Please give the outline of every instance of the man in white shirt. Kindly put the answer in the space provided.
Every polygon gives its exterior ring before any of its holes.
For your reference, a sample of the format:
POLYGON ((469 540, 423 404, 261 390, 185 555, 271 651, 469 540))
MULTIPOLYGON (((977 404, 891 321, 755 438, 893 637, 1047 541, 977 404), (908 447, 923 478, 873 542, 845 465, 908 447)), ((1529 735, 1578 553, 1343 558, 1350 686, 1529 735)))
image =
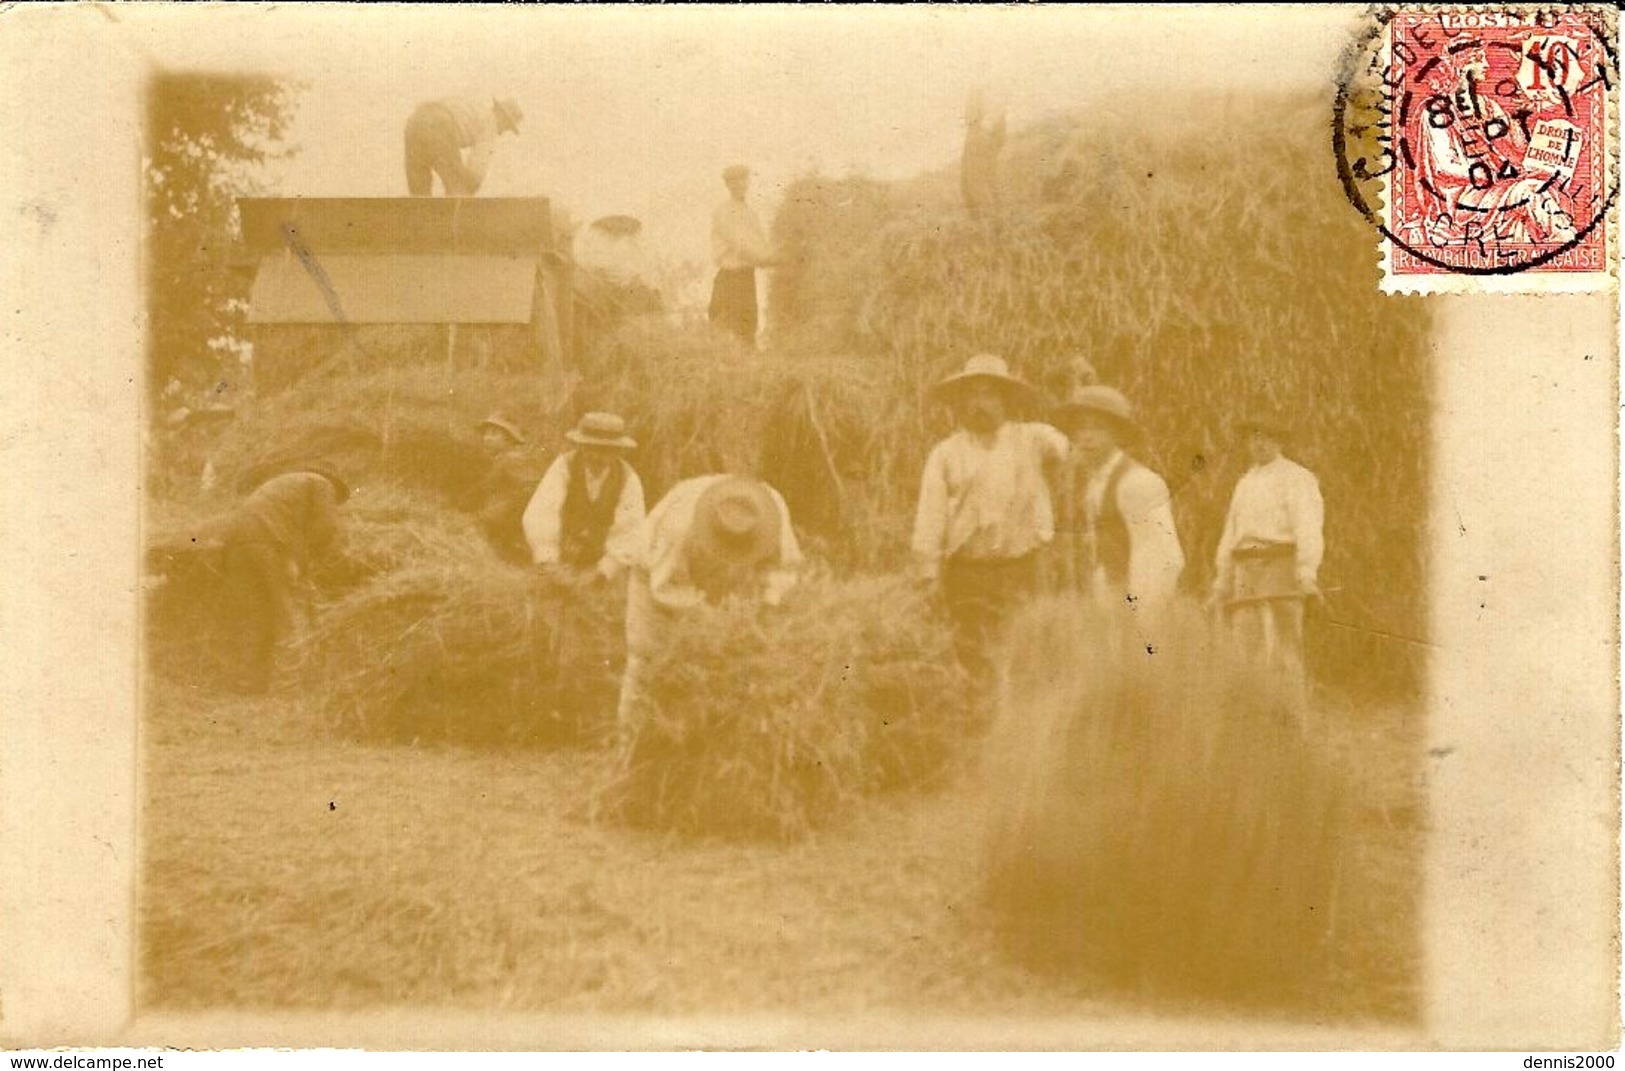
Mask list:
POLYGON ((524 114, 512 97, 486 101, 467 98, 452 98, 419 104, 405 126, 405 166, 410 196, 431 196, 434 176, 439 175, 446 197, 473 197, 482 185, 497 138, 504 132, 517 133, 524 114))
POLYGON ((954 630, 957 654, 982 699, 993 683, 997 649, 1011 616, 1037 591, 1039 553, 1054 536, 1054 518, 1045 466, 1062 461, 1068 454, 1067 438, 1050 425, 1011 419, 1022 407, 1037 405, 1036 391, 1010 374, 1003 358, 984 354, 971 357, 960 372, 939 382, 933 393, 952 407, 959 428, 931 450, 923 473, 912 542, 917 578, 926 583, 939 583, 954 630))
POLYGON ((653 508, 641 528, 629 580, 626 622, 627 660, 617 717, 623 740, 632 725, 651 657, 687 609, 731 599, 748 599, 776 606, 796 581, 802 557, 787 506, 778 491, 756 479, 718 473, 680 481, 653 508))
POLYGON ((623 455, 637 445, 626 433, 624 420, 614 413, 587 412, 565 438, 575 445, 552 462, 523 512, 522 527, 535 564, 546 571, 565 570, 567 575, 613 581, 636 561, 640 528, 645 518, 645 498, 640 478, 623 455))
POLYGON ((1099 385, 1079 386, 1054 414, 1053 422, 1070 436, 1073 456, 1060 472, 1056 546, 1060 586, 1083 593, 1102 609, 1152 616, 1172 605, 1185 562, 1172 511, 1170 493, 1163 479, 1124 451, 1143 436, 1127 399, 1115 389, 1099 385))
POLYGON ((1282 452, 1287 436, 1283 420, 1259 416, 1242 424, 1252 465, 1237 483, 1216 554, 1216 573, 1209 605, 1221 605, 1246 653, 1282 675, 1301 698, 1306 682, 1303 654, 1304 600, 1319 597, 1318 574, 1324 551, 1323 532, 1324 506, 1317 478, 1309 470, 1285 457, 1282 452))
POLYGON ((733 165, 723 171, 723 180, 731 195, 715 209, 712 218, 712 245, 717 268, 709 310, 710 323, 735 334, 749 345, 754 345, 758 324, 756 270, 774 264, 774 256, 760 220, 746 201, 751 171, 743 165, 733 165))

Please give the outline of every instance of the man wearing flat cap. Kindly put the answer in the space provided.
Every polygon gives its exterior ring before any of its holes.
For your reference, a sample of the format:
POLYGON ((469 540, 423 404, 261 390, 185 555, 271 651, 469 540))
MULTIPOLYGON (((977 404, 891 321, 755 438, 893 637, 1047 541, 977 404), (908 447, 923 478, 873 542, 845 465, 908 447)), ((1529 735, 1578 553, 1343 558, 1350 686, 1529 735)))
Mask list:
POLYGON ((546 571, 562 570, 571 576, 614 581, 635 561, 640 527, 645 519, 645 497, 641 480, 624 455, 636 447, 620 415, 589 411, 564 437, 573 445, 552 462, 523 512, 523 529, 534 565, 546 571))
POLYGON ((1288 435, 1286 422, 1274 413, 1258 413, 1241 423, 1251 466, 1236 485, 1216 554, 1216 575, 1208 604, 1222 606, 1236 636, 1250 656, 1279 673, 1301 695, 1307 684, 1303 656, 1304 601, 1319 596, 1318 574, 1324 551, 1323 532, 1324 506, 1317 478, 1310 471, 1282 454, 1288 435))
POLYGON ((338 533, 337 507, 350 496, 346 482, 323 466, 311 465, 282 471, 259 483, 232 515, 223 533, 225 582, 236 650, 234 686, 244 691, 263 694, 270 686, 278 647, 292 635, 299 615, 293 586, 308 575, 313 560, 332 545, 338 533))
POLYGON ((715 209, 712 219, 712 246, 717 268, 709 310, 709 319, 712 324, 736 335, 748 345, 754 345, 758 327, 758 307, 756 285, 756 269, 772 266, 775 259, 761 222, 746 200, 751 172, 745 165, 732 165, 724 170, 723 179, 730 196, 715 209))
POLYGON ((1062 586, 1084 594, 1100 608, 1153 615, 1173 604, 1185 560, 1175 525, 1169 491, 1163 479, 1125 451, 1143 436, 1127 399, 1115 389, 1101 385, 1078 386, 1054 414, 1051 421, 1070 436, 1072 457, 1060 472, 1057 528, 1058 570, 1062 586))
POLYGON ((499 135, 506 132, 518 133, 523 114, 515 99, 450 98, 419 104, 406 123, 404 138, 405 166, 409 195, 416 197, 431 196, 434 177, 438 174, 446 197, 473 197, 482 184, 499 135))
POLYGON ((649 661, 684 612, 705 603, 718 604, 733 598, 776 606, 795 583, 803 557, 781 493, 758 479, 717 473, 693 478, 677 483, 650 512, 642 528, 629 582, 626 620, 627 658, 618 715, 622 737, 631 727, 649 661))
POLYGON ((939 583, 954 630, 957 655, 984 699, 992 685, 995 651, 1012 616, 1037 591, 1039 554, 1053 539, 1055 521, 1045 467, 1066 459, 1069 449, 1065 436, 1048 424, 1011 419, 1021 408, 1036 405, 1038 392, 1010 373, 1004 359, 983 353, 970 358, 961 371, 939 382, 932 392, 952 407, 958 428, 930 451, 922 478, 912 542, 917 575, 924 582, 939 583))

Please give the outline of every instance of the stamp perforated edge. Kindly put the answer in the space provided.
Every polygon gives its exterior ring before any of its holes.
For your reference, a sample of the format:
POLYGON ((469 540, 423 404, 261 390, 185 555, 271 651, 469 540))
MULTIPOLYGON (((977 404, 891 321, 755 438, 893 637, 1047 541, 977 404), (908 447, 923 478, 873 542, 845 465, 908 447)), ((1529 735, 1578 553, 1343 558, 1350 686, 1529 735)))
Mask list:
MULTIPOLYGON (((1604 93, 1604 138, 1603 163, 1613 194, 1604 211, 1605 270, 1585 272, 1556 272, 1524 271, 1506 275, 1484 275, 1443 272, 1429 275, 1397 274, 1393 266, 1393 241, 1383 233, 1376 234, 1381 274, 1378 290, 1387 295, 1412 296, 1439 294, 1495 294, 1526 295, 1610 292, 1618 288, 1619 251, 1619 112, 1618 11, 1610 5, 1501 4, 1496 6, 1448 4, 1404 4, 1379 7, 1371 12, 1436 14, 1479 13, 1490 10, 1542 13, 1582 12, 1600 21, 1615 49, 1613 76, 1604 93)), ((1380 216, 1387 220, 1390 178, 1385 174, 1377 185, 1380 216)), ((1391 36, 1385 25, 1380 35, 1381 60, 1384 66, 1392 61, 1391 36)))

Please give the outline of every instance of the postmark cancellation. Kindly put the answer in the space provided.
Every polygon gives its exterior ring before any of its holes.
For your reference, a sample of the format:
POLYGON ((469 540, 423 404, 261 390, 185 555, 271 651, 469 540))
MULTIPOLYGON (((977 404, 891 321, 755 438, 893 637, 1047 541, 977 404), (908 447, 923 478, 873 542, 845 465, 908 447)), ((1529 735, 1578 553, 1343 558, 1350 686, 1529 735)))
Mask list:
POLYGON ((1468 8, 1405 5, 1382 10, 1347 60, 1333 124, 1339 171, 1349 199, 1378 229, 1383 291, 1400 293, 1565 292, 1610 290, 1617 286, 1617 19, 1613 10, 1590 6, 1556 8, 1507 6, 1468 8))

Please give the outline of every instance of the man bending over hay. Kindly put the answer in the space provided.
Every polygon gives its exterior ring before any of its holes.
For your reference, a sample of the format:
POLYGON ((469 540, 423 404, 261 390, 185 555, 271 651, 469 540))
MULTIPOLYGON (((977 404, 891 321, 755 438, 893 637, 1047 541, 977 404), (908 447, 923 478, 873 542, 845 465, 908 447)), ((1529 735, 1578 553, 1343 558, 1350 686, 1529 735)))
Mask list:
POLYGON ((932 449, 923 473, 912 544, 919 580, 940 584, 954 631, 957 655, 978 693, 985 698, 992 683, 995 650, 1012 615, 1037 592, 1039 554, 1054 536, 1054 515, 1044 466, 1064 460, 1070 451, 1064 434, 1047 424, 1011 420, 1018 408, 1036 403, 1036 390, 1010 374, 1004 360, 991 354, 970 357, 962 370, 938 383, 932 392, 952 407, 959 429, 932 449))
POLYGON ((795 583, 803 557, 781 494, 761 481, 733 475, 707 475, 678 482, 649 514, 641 533, 628 584, 627 621, 627 657, 618 711, 619 730, 623 740, 628 736, 650 658, 680 621, 682 613, 705 603, 717 604, 732 599, 754 600, 776 606, 795 583))
POLYGON ((334 473, 314 466, 273 476, 258 486, 231 518, 224 533, 224 564, 228 610, 234 625, 236 686, 245 691, 263 694, 269 687, 278 644, 289 637, 298 619, 293 584, 307 573, 314 557, 332 545, 338 530, 336 507, 349 497, 349 486, 334 473))
POLYGON ((614 581, 635 559, 640 526, 645 521, 645 500, 641 479, 622 455, 636 446, 620 416, 610 413, 589 412, 564 437, 574 445, 551 464, 523 513, 523 529, 535 565, 545 571, 563 570, 567 576, 614 581))
POLYGON ((1061 587, 1084 595, 1100 609, 1114 616, 1127 612, 1143 617, 1159 616, 1173 603, 1185 560, 1172 511, 1170 493, 1164 480, 1125 451, 1143 436, 1126 397, 1111 387, 1093 385, 1079 388, 1055 411, 1052 422, 1071 437, 1072 456, 1060 472, 1057 507, 1057 574, 1061 587))

